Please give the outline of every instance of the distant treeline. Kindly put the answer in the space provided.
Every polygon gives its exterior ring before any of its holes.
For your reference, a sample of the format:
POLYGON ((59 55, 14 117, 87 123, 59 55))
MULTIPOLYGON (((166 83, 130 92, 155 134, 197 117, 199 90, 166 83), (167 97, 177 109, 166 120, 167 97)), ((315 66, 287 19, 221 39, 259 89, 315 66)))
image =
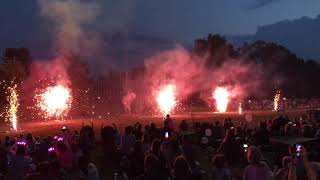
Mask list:
MULTIPOLYGON (((236 49, 221 36, 209 34, 208 37, 196 40, 192 49, 192 54, 205 59, 205 64, 208 69, 213 69, 221 66, 230 59, 244 63, 253 64, 260 68, 263 76, 263 82, 260 91, 264 91, 263 96, 268 97, 273 96, 276 90, 280 90, 284 93, 286 97, 309 98, 314 97, 320 97, 320 64, 314 60, 307 60, 301 59, 284 47, 271 42, 258 41, 251 43, 244 43, 240 48, 236 49)), ((70 61, 67 69, 70 79, 72 88, 75 92, 79 92, 79 98, 75 97, 74 100, 81 101, 84 92, 94 94, 99 94, 105 88, 112 88, 111 92, 107 92, 114 97, 110 97, 110 101, 117 100, 121 103, 122 96, 125 92, 123 86, 124 80, 130 73, 134 80, 136 69, 128 70, 128 72, 123 72, 123 70, 110 71, 101 75, 93 77, 90 72, 90 65, 86 62, 78 61, 80 56, 69 56, 70 61)), ((31 52, 26 48, 8 48, 2 53, 0 68, 0 79, 2 88, 0 88, 1 102, 5 104, 6 100, 5 87, 9 86, 13 83, 21 84, 31 75, 33 60, 31 52)), ((250 95, 259 98, 257 94, 250 95)))
POLYGON ((206 64, 208 68, 215 68, 220 66, 231 58, 248 63, 252 63, 259 67, 263 77, 263 82, 260 90, 263 91, 265 96, 269 96, 275 93, 276 90, 280 90, 288 97, 296 97, 303 98, 320 97, 320 65, 318 61, 301 59, 284 47, 271 42, 258 41, 251 43, 244 43, 240 48, 236 49, 221 36, 209 34, 207 38, 200 39, 196 40, 193 49, 193 53, 206 59, 206 64))

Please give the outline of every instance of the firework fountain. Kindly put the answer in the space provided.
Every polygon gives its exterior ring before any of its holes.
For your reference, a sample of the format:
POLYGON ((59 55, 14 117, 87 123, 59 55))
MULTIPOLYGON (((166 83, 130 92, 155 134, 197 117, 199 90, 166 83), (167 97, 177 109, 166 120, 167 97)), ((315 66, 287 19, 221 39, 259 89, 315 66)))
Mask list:
POLYGON ((226 88, 222 87, 217 87, 214 91, 212 95, 216 102, 216 106, 217 110, 219 113, 223 113, 227 111, 227 107, 229 102, 230 93, 226 88))
POLYGON ((243 114, 242 103, 240 101, 238 111, 239 115, 242 115, 243 114))
POLYGON ((43 92, 37 95, 36 96, 37 101, 38 103, 38 107, 45 113, 45 117, 61 117, 61 118, 67 114, 70 109, 71 105, 71 94, 70 89, 62 85, 57 85, 55 86, 49 87, 43 92))
POLYGON ((17 131, 17 124, 18 120, 17 113, 19 105, 18 99, 17 86, 18 85, 13 85, 13 86, 8 88, 9 97, 8 95, 9 107, 7 109, 7 122, 8 120, 11 124, 13 130, 16 131, 17 131))
POLYGON ((277 111, 279 107, 280 95, 281 95, 280 92, 281 91, 277 91, 274 98, 274 111, 277 111))
POLYGON ((162 114, 164 115, 168 114, 173 111, 173 110, 177 103, 176 98, 176 86, 172 84, 169 84, 164 86, 158 91, 156 99, 158 106, 162 114))
POLYGON ((131 114, 131 109, 132 111, 131 105, 134 100, 135 100, 136 96, 137 95, 133 92, 128 92, 122 99, 122 104, 123 102, 124 109, 126 113, 131 114))

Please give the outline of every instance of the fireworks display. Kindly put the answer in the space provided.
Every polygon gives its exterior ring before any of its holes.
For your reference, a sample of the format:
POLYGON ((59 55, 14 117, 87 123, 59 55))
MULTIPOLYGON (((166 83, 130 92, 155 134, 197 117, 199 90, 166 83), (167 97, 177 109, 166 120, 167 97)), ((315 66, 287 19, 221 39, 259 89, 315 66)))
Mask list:
POLYGON ((8 120, 11 124, 13 130, 16 131, 17 131, 17 122, 18 120, 17 113, 19 105, 17 89, 17 85, 13 85, 13 86, 8 88, 8 93, 9 93, 8 97, 9 105, 7 109, 7 122, 8 120))
POLYGON ((229 101, 230 94, 226 88, 222 87, 217 87, 214 91, 212 95, 215 100, 216 104, 216 108, 219 113, 223 113, 227 111, 227 109, 229 101))
POLYGON ((137 95, 133 92, 128 92, 122 99, 122 104, 123 102, 124 109, 126 113, 131 114, 131 105, 134 100, 135 100, 136 96, 137 95))
MULTIPOLYGON (((104 4, 89 1, 63 0, 56 1, 44 0, 37 0, 37 14, 41 20, 41 24, 48 25, 45 29, 51 29, 46 34, 49 38, 46 42, 46 47, 39 57, 30 50, 23 48, 11 48, 5 49, 0 67, 1 74, 0 89, 3 96, 0 108, 0 120, 6 121, 9 129, 23 131, 24 122, 30 121, 34 122, 58 119, 116 119, 124 113, 128 120, 133 117, 138 121, 144 121, 146 115, 156 115, 150 122, 162 115, 170 114, 180 119, 184 116, 190 114, 191 119, 213 114, 220 117, 232 115, 243 118, 253 111, 264 109, 274 112, 280 109, 295 108, 304 108, 300 102, 300 98, 312 96, 304 93, 317 93, 317 91, 296 91, 289 89, 297 80, 302 86, 304 82, 297 78, 293 72, 303 72, 310 64, 305 64, 283 48, 271 43, 251 43, 246 46, 237 47, 218 34, 202 37, 193 43, 194 48, 185 48, 183 44, 175 43, 164 48, 148 47, 149 41, 142 41, 138 38, 131 43, 122 43, 123 37, 121 32, 119 38, 113 38, 112 34, 107 33, 107 40, 103 38, 109 29, 94 28, 102 17, 113 19, 104 14, 104 4), (283 65, 287 63, 287 59, 293 59, 292 64, 282 71, 283 65), (139 48, 139 53, 132 53, 138 57, 131 57, 131 52, 136 50, 136 44, 139 48), (270 58, 281 60, 269 61, 270 58), (289 76, 294 76, 292 83, 289 76), (265 49, 272 51, 266 54, 265 49), (269 57, 271 52, 275 56, 269 57), (299 98, 296 102, 294 97, 299 98), (10 83, 11 78, 15 80, 10 83), (283 99, 285 95, 288 99, 283 99)), ((318 69, 311 69, 312 73, 300 78, 315 77, 312 71, 318 69)), ((31 44, 36 42, 32 38, 28 38, 31 44)), ((318 104, 308 100, 303 103, 318 104)), ((17 35, 15 42, 21 41, 17 35)))
POLYGON ((62 85, 57 85, 52 87, 48 87, 44 92, 36 96, 38 103, 38 105, 43 112, 44 112, 46 117, 61 117, 67 114, 71 106, 71 95, 70 90, 66 87, 62 85))
POLYGON ((158 106, 160 110, 163 115, 169 114, 173 110, 176 105, 177 101, 176 100, 176 89, 175 85, 171 84, 168 84, 160 89, 157 95, 156 99, 158 106))
POLYGON ((277 111, 279 107, 280 95, 280 91, 277 91, 274 98, 274 111, 277 111))
POLYGON ((243 111, 242 107, 242 103, 240 101, 238 111, 239 115, 242 115, 243 111))

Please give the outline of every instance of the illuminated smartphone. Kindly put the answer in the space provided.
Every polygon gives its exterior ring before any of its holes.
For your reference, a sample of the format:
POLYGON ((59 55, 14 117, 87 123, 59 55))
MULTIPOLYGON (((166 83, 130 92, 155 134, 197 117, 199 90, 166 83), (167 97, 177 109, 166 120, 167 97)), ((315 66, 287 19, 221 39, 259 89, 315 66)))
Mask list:
POLYGON ((301 150, 302 150, 302 146, 300 144, 296 144, 296 155, 299 156, 300 156, 301 150))
POLYGON ((64 131, 68 128, 65 126, 64 126, 60 129, 63 131, 64 131))
POLYGON ((230 127, 230 129, 234 129, 234 127, 230 127))
POLYGON ((55 148, 53 147, 49 147, 48 150, 48 152, 54 152, 55 150, 55 148))
POLYGON ((248 146, 248 144, 243 144, 244 150, 246 152, 247 152, 248 146))
POLYGON ((165 138, 169 138, 169 133, 167 132, 165 132, 165 138))

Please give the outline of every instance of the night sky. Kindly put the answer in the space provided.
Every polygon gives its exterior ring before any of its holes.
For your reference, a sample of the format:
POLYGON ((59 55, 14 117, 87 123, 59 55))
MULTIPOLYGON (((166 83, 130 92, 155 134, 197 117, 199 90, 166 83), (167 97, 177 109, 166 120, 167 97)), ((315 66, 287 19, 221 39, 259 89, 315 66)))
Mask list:
POLYGON ((147 33, 152 32, 166 37, 175 38, 178 40, 187 40, 205 35, 209 32, 215 32, 223 34, 245 34, 254 33, 259 25, 271 24, 281 20, 299 18, 302 16, 308 16, 313 17, 320 13, 320 1, 316 0, 281 0, 277 1, 273 0, 243 0, 239 1, 231 0, 203 0, 199 1, 189 0, 184 0, 185 4, 181 4, 181 1, 163 0, 159 1, 157 5, 153 5, 153 1, 149 1, 145 0, 137 5, 139 10, 136 14, 134 23, 137 27, 140 30, 147 33), (262 3, 264 2, 271 2, 269 3, 262 3))
MULTIPOLYGON (((100 0, 102 11, 101 16, 97 24, 103 31, 120 31, 133 30, 145 34, 151 34, 155 36, 162 37, 178 41, 190 41, 195 38, 203 36, 211 32, 215 32, 223 34, 247 34, 254 33, 259 25, 271 24, 281 20, 299 18, 303 16, 314 17, 320 13, 320 0, 243 0, 239 1, 231 0, 203 0, 199 1, 189 0, 178 1, 168 0, 155 1, 145 0, 100 0)), ((36 0, 2 0, 0 7, 0 16, 1 28, 0 32, 3 34, 14 31, 18 34, 26 31, 30 31, 41 28, 43 24, 39 16, 39 11, 36 0)))
MULTIPOLYGON (((132 32, 152 37, 156 37, 166 39, 177 43, 190 44, 197 38, 206 37, 208 33, 218 33, 224 35, 246 35, 255 34, 259 27, 276 23, 280 21, 301 19, 302 17, 315 18, 320 14, 320 0, 210 0, 203 0, 199 1, 191 0, 162 0, 158 1, 144 0, 85 0, 88 1, 94 1, 98 3, 101 9, 98 19, 90 25, 103 34, 113 34, 119 32, 132 32)), ((45 39, 49 42, 51 38, 45 19, 40 14, 40 9, 37 0, 1 0, 0 9, 0 49, 15 46, 19 43, 23 45, 27 42, 30 44, 37 43, 39 39, 45 39)), ((300 55, 305 56, 318 57, 318 54, 314 55, 318 50, 310 52, 307 50, 299 50, 309 45, 302 44, 303 46, 296 48, 288 38, 279 42, 300 55)), ((270 40, 277 42, 279 38, 275 37, 270 40)), ((43 45, 39 44, 35 47, 43 45)))

